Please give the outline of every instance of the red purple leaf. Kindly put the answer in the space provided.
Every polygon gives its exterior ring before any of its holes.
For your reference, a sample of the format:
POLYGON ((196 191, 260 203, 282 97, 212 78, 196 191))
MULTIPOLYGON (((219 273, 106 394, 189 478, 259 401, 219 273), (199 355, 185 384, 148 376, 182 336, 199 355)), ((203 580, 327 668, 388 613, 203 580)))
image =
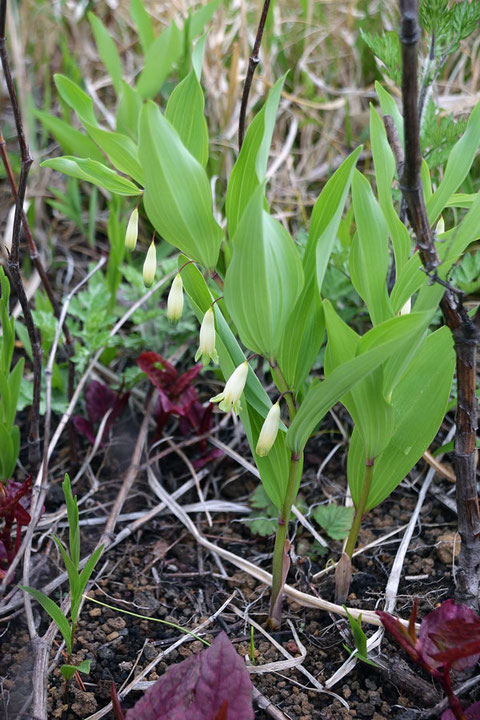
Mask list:
POLYGON ((453 600, 449 599, 424 618, 421 624, 417 643, 417 647, 424 661, 434 667, 445 666, 449 665, 458 671, 473 666, 480 657, 480 618, 468 606, 461 604, 456 605, 453 600))
MULTIPOLYGON (((476 702, 464 710, 466 720, 480 720, 480 702, 476 702)), ((452 710, 446 710, 443 714, 442 712, 441 720, 456 720, 455 716, 452 710)))
POLYGON ((27 509, 30 500, 32 476, 31 474, 25 482, 21 483, 10 480, 7 486, 0 484, 0 522, 1 527, 0 538, 0 578, 4 577, 9 566, 19 549, 21 538, 21 527, 29 524, 31 519, 30 515, 27 509), (13 527, 16 523, 16 536, 14 542, 13 535, 13 527))
POLYGON ((111 693, 112 706, 115 717, 116 720, 125 720, 125 717, 121 708, 115 684, 112 681, 111 689, 111 693))
POLYGON ((224 700, 219 710, 216 714, 214 720, 227 720, 228 702, 227 700, 224 700))
POLYGON ((85 391, 85 400, 88 417, 91 423, 100 422, 104 416, 114 405, 116 393, 107 386, 93 379, 88 385, 85 391))
POLYGON ((85 418, 79 415, 75 415, 72 419, 73 424, 76 430, 86 436, 93 446, 95 442, 96 433, 93 426, 91 422, 85 418))
POLYGON ((191 386, 192 381, 197 377, 203 366, 199 363, 193 367, 188 370, 176 379, 172 386, 172 394, 181 395, 185 390, 191 386))
POLYGON ((109 432, 115 420, 124 412, 130 393, 114 391, 107 386, 97 381, 93 381, 88 384, 85 393, 86 408, 88 419, 78 415, 73 417, 73 423, 75 428, 80 432, 85 435, 92 444, 95 442, 97 433, 95 426, 102 420, 106 413, 110 411, 103 433, 101 440, 102 446, 105 440, 109 436, 109 432))
POLYGON ((407 630, 399 620, 388 613, 381 611, 377 611, 382 623, 387 631, 393 638, 407 653, 414 661, 418 661, 420 656, 412 638, 407 630))
POLYGON ((178 374, 174 366, 163 358, 160 354, 148 351, 142 353, 136 361, 141 370, 146 374, 157 389, 161 389, 176 380, 178 374))
POLYGON ((237 653, 223 631, 206 651, 191 656, 177 665, 171 667, 126 715, 126 720, 243 720, 253 720, 254 716, 252 705, 252 686, 249 675, 241 658, 237 653))

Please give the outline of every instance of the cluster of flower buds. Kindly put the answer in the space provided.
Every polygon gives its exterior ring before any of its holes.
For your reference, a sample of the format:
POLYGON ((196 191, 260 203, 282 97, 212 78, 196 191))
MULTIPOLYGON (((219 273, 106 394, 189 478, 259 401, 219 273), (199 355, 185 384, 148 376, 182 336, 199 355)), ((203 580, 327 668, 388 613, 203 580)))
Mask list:
MULTIPOLYGON (((218 402, 221 410, 238 414, 242 408, 240 400, 245 386, 248 374, 248 360, 238 366, 227 381, 223 392, 211 398, 211 402, 218 402)), ((216 348, 215 315, 212 304, 205 313, 200 330, 199 347, 195 356, 195 361, 201 360, 204 366, 211 362, 218 364, 219 360, 216 348)), ((270 409, 266 417, 260 433, 256 447, 256 454, 260 457, 266 456, 274 445, 280 422, 280 399, 270 409)), ((182 315, 184 305, 183 284, 180 272, 182 267, 175 277, 169 292, 167 303, 167 317, 173 323, 178 323, 182 315)), ((148 287, 152 285, 155 277, 157 262, 155 244, 153 238, 144 260, 143 271, 144 284, 148 287)), ((128 222, 125 239, 125 245, 129 251, 133 251, 136 246, 138 235, 138 223, 139 217, 138 208, 134 208, 128 222)))
MULTIPOLYGON (((146 255, 143 267, 143 277, 145 285, 148 287, 152 286, 155 277, 157 261, 156 258, 156 250, 153 238, 146 255)), ((132 212, 127 225, 125 240, 125 247, 131 252, 135 251, 138 237, 138 227, 139 217, 138 206, 132 212)))

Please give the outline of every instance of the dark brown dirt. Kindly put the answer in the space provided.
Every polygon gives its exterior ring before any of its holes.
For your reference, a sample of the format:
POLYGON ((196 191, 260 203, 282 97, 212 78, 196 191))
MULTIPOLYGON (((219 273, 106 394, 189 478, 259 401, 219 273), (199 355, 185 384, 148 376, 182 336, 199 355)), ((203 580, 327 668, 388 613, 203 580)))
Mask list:
MULTIPOLYGON (((123 614, 122 610, 167 621, 190 630, 210 616, 235 590, 235 604, 261 625, 265 625, 268 609, 268 592, 250 576, 225 565, 229 577, 223 578, 213 558, 197 546, 173 515, 164 515, 151 522, 130 541, 107 553, 105 568, 88 595, 119 609, 114 610, 86 601, 80 617, 74 662, 92 659, 91 674, 83 677, 84 691, 73 680, 67 699, 58 667, 49 675, 49 719, 68 720, 87 718, 108 702, 112 680, 118 688, 142 670, 159 653, 167 650, 183 633, 169 625, 123 614)), ((382 672, 361 663, 332 690, 347 701, 349 710, 327 694, 307 688, 309 680, 297 670, 253 675, 254 686, 290 720, 361 718, 409 720, 443 697, 430 685, 422 685, 410 677, 410 688, 403 684, 397 652, 385 639, 382 646, 386 665, 389 658, 394 669, 382 672)), ((420 617, 453 594, 450 549, 443 543, 439 550, 439 538, 455 528, 455 517, 432 496, 428 496, 406 558, 397 604, 399 614, 407 618, 414 596, 420 600, 420 617)), ((340 630, 348 633, 347 623, 285 600, 284 617, 292 621, 308 653, 303 666, 320 682, 326 681, 348 657, 340 630)), ((26 627, 21 614, 2 629, 0 662, 1 690, 0 716, 8 720, 19 718, 31 685, 32 659, 26 627)), ((348 604, 366 609, 382 608, 388 576, 402 532, 377 547, 367 551, 355 559, 355 569, 348 604)), ((198 516, 199 528, 220 546, 269 569, 273 540, 254 537, 238 517, 215 514, 212 529, 207 526, 204 515, 198 516)), ((315 581, 313 574, 324 567, 328 556, 313 561, 308 555, 312 540, 301 527, 292 528, 293 550, 300 553, 290 567, 289 582, 302 590, 333 600, 334 585, 332 572, 315 581)), ((408 522, 417 498, 416 490, 401 487, 378 508, 370 513, 361 532, 360 545, 366 544, 408 522)), ((238 468, 226 457, 212 470, 218 481, 210 485, 210 497, 244 500, 256 485, 248 474, 227 481, 238 468)), ((343 480, 341 466, 327 468, 334 480, 315 480, 316 456, 310 454, 306 468, 307 481, 302 491, 308 507, 327 494, 341 500, 343 480)), ((242 657, 250 652, 249 626, 228 608, 217 621, 208 626, 207 642, 224 628, 242 657)), ((198 640, 189 641, 164 657, 146 679, 155 681, 170 665, 203 648, 198 640)), ((254 638, 257 665, 282 659, 278 652, 264 636, 256 632, 254 638)), ((147 509, 151 493, 141 477, 124 511, 147 509)), ((102 515, 102 503, 112 502, 119 487, 118 475, 101 484, 95 514, 102 515)), ((171 492, 181 480, 179 467, 162 466, 164 484, 171 492)), ((287 625, 272 636, 294 655, 298 649, 287 625)), ((83 527, 84 548, 95 541, 97 532, 83 527)), ((132 691, 123 702, 124 709, 131 708, 141 694, 132 691)), ((51 555, 48 560, 48 575, 53 578, 60 571, 51 555)), ((52 511, 62 499, 53 490, 47 510, 52 511)), ((338 557, 340 542, 331 542, 331 557, 338 557)), ((182 498, 182 503, 198 501, 194 491, 182 498)), ((37 610, 41 631, 46 627, 46 617, 37 610)), ((256 719, 269 717, 263 710, 256 709, 256 719)), ((449 482, 437 480, 448 491, 449 482)))

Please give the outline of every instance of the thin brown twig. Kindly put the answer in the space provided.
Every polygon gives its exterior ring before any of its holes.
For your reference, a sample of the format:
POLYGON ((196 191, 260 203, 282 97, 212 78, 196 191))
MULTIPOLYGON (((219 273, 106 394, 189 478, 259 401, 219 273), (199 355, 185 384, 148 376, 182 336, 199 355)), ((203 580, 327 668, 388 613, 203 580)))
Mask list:
MULTIPOLYGON (((480 588, 480 509, 477 492, 475 463, 478 408, 476 398, 476 377, 477 347, 480 334, 480 312, 471 320, 462 303, 461 296, 456 297, 448 283, 440 304, 446 323, 452 332, 456 354, 457 392, 456 434, 454 456, 458 521, 458 527, 462 542, 455 579, 457 601, 464 602, 475 610, 478 609, 478 596, 480 588)), ((401 26, 400 37, 402 49, 402 88, 405 140, 405 162, 401 182, 401 188, 408 206, 410 221, 415 232, 420 257, 426 271, 437 281, 436 269, 440 263, 425 206, 420 174, 421 159, 417 97, 418 92, 417 73, 418 40, 420 36, 418 17, 418 0, 400 0, 401 26)))
POLYGON ((21 158, 21 171, 16 196, 15 214, 13 226, 11 251, 7 264, 7 268, 15 288, 23 313, 33 353, 33 397, 29 436, 29 460, 33 473, 37 469, 40 459, 40 435, 39 430, 41 375, 41 365, 42 351, 38 332, 35 326, 21 276, 19 265, 19 255, 20 235, 24 203, 29 171, 33 161, 26 142, 19 106, 9 64, 6 46, 5 27, 7 0, 1 0, 0 7, 0 58, 13 111, 21 158))
POLYGON ((245 81, 242 97, 239 120, 238 139, 239 150, 241 149, 244 138, 247 106, 254 73, 259 63, 259 53, 263 34, 270 4, 270 0, 264 0, 264 3, 258 27, 255 41, 252 53, 249 59, 248 69, 245 81))

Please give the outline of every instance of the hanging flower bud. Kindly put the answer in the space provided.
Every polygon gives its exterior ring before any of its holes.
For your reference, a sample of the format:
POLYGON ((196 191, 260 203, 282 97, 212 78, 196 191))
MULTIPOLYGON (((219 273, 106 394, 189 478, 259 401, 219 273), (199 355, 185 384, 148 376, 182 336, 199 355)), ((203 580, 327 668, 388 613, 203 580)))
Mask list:
POLYGON ((183 283, 179 272, 174 279, 168 296, 167 305, 167 316, 170 321, 175 324, 179 321, 182 315, 184 302, 183 291, 183 283))
POLYGON ((278 400, 271 408, 268 413, 261 429, 256 448, 256 452, 261 458, 267 455, 271 449, 276 439, 278 432, 280 421, 280 405, 278 400))
POLYGON ((156 260, 156 250, 155 245, 153 240, 152 240, 145 259, 143 267, 143 279, 146 286, 149 287, 152 285, 155 277, 157 261, 156 260))
POLYGON ((139 216, 137 207, 135 208, 132 213, 129 219, 126 232, 125 241, 125 245, 128 250, 131 251, 135 250, 136 245, 138 236, 138 218, 139 216))
POLYGON ((219 402, 219 408, 225 412, 233 410, 236 415, 242 410, 240 399, 244 389, 248 373, 248 361, 245 361, 237 367, 226 383, 224 391, 216 396, 210 399, 210 402, 219 402))
POLYGON ((442 215, 440 215, 436 226, 435 231, 437 235, 443 234, 445 231, 445 224, 444 219, 442 215))
POLYGON ((214 363, 219 364, 218 355, 215 346, 215 321, 213 307, 210 307, 206 312, 203 319, 200 330, 200 338, 199 347, 195 356, 195 361, 198 361, 201 356, 203 365, 208 365, 211 359, 214 363))

